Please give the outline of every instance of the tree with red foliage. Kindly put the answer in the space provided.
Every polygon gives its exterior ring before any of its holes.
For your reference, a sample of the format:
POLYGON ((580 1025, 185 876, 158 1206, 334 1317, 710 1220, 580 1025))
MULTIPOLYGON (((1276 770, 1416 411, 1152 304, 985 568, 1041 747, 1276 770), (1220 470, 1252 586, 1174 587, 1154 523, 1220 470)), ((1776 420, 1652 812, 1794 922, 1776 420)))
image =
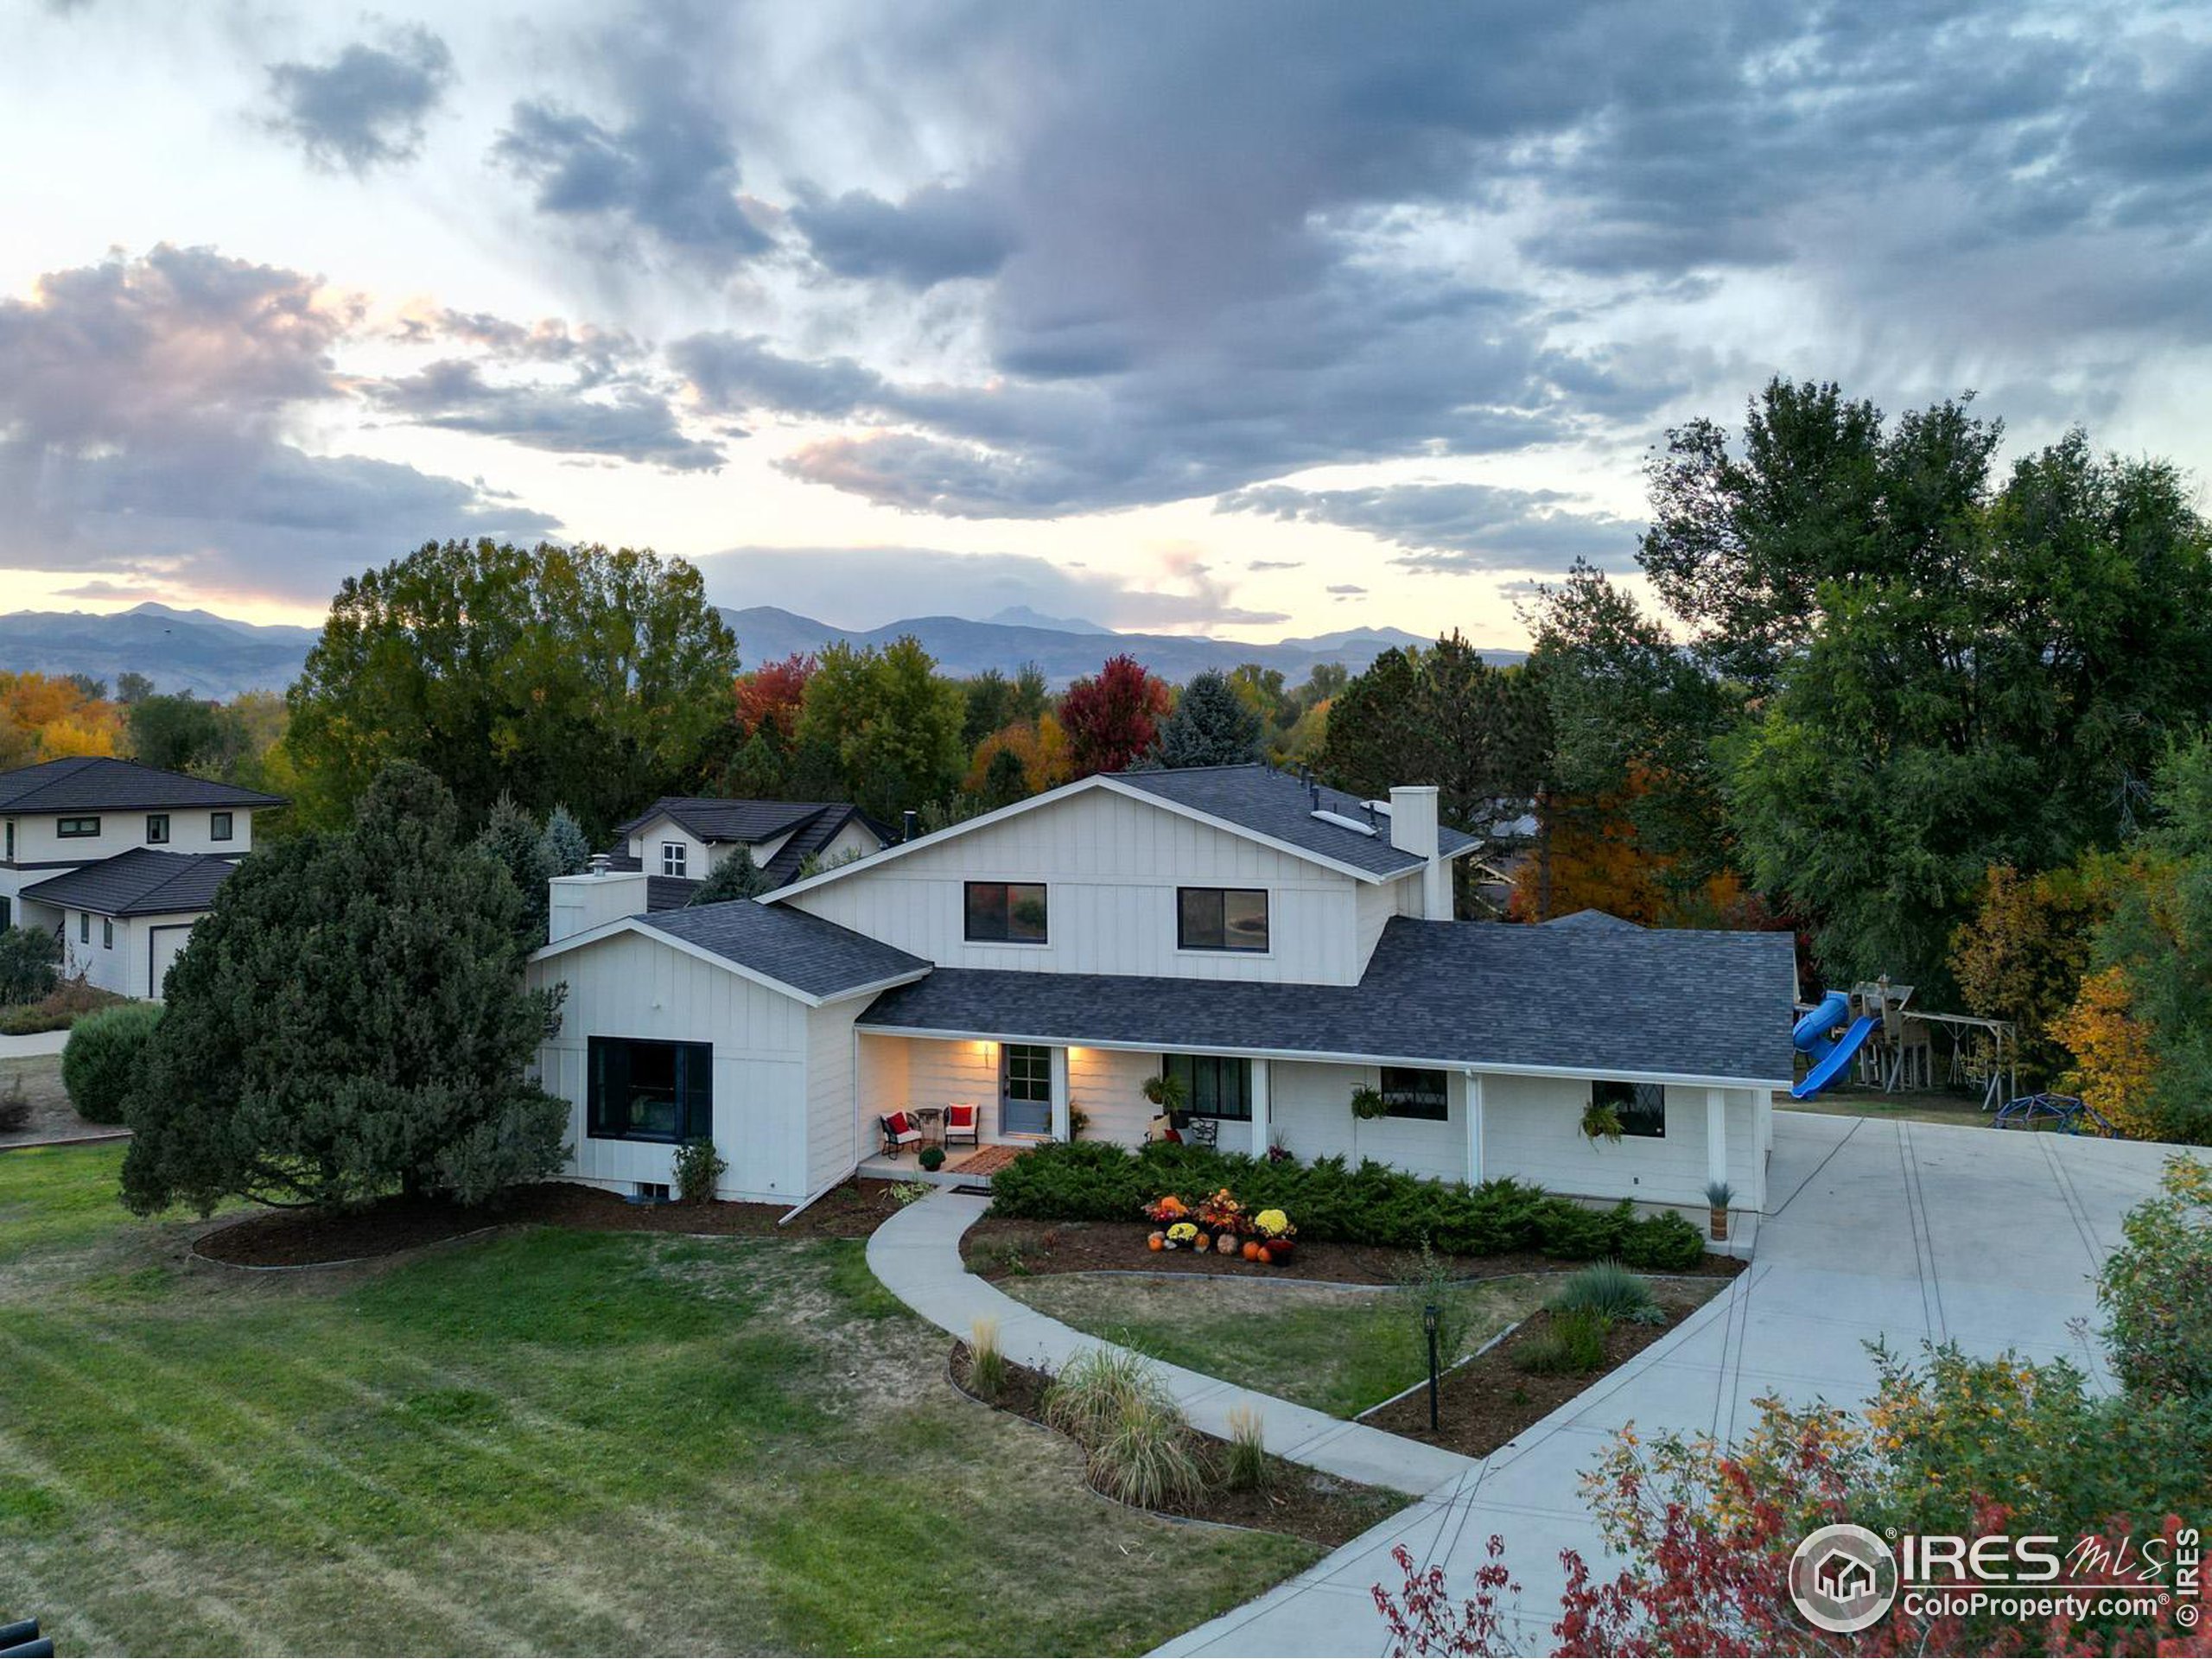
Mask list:
POLYGON ((734 682, 735 715, 740 731, 748 735, 771 726, 781 740, 789 741, 796 729, 807 684, 819 664, 815 655, 795 653, 737 677, 734 682))
POLYGON ((1070 740, 1073 776, 1078 779, 1101 772, 1125 770, 1153 748, 1160 721, 1173 704, 1172 689, 1132 657, 1122 653, 1107 659, 1099 675, 1075 681, 1063 700, 1059 716, 1070 740))

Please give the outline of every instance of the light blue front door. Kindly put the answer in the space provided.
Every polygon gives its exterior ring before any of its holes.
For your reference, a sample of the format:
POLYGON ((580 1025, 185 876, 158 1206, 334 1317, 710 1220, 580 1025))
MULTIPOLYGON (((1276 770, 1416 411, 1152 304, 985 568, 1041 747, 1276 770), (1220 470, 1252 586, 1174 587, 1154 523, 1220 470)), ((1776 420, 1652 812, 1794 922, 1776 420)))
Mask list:
POLYGON ((1010 1044, 1001 1046, 1001 1107, 1000 1128, 1003 1135, 1049 1135, 1052 1129, 1052 1050, 1047 1046, 1010 1044))

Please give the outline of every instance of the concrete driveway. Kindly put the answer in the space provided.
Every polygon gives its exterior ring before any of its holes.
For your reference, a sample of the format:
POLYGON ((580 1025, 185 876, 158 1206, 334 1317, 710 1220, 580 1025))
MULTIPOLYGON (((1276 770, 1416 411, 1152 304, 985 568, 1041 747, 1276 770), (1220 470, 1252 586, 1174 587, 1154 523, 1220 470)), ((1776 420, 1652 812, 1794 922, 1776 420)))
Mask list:
POLYGON ((1731 1434, 1756 1417, 1755 1398, 1857 1402, 1875 1376, 1865 1344, 1878 1338, 1909 1352, 1925 1338, 1954 1338, 1971 1351, 2093 1360, 2097 1316, 2092 1274, 2118 1242, 2124 1211, 2155 1191, 2166 1147, 1779 1111, 1769 1180, 1772 1207, 1757 1236, 1753 1267, 1678 1331, 1459 1479, 1270 1593, 1167 1644, 1163 1653, 1235 1655, 1376 1654, 1384 1643, 1370 1586, 1402 1582, 1388 1552, 1402 1541, 1421 1565, 1440 1561, 1458 1590, 1470 1589, 1489 1535, 1503 1535, 1509 1563, 1522 1583, 1520 1650, 1548 1652, 1562 1578, 1558 1552, 1572 1547, 1595 1562, 1604 1554, 1577 1484, 1621 1425, 1731 1434))

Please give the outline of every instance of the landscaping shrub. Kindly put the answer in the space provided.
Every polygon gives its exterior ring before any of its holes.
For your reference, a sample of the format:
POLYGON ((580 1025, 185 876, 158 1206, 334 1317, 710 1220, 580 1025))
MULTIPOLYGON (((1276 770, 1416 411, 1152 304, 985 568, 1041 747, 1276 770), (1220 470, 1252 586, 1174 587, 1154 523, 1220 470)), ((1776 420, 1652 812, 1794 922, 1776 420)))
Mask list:
POLYGON ((59 940, 48 930, 20 926, 0 930, 0 1004, 31 1003, 52 992, 58 982, 58 964, 61 949, 59 940))
POLYGON ((1555 1313, 1584 1309, 1612 1320, 1655 1325, 1665 1323, 1665 1317, 1646 1281, 1616 1261, 1607 1260, 1591 1264, 1571 1274, 1546 1305, 1555 1313))
POLYGON ((1447 1261, 1435 1254, 1426 1237, 1421 1239, 1418 1255, 1400 1268, 1396 1274, 1397 1288, 1411 1327, 1414 1351, 1426 1353, 1426 1309, 1433 1306, 1437 1312, 1437 1351, 1441 1365, 1454 1364, 1466 1339, 1471 1309, 1447 1261))
POLYGON ((1225 1474, 1226 1483, 1232 1490, 1246 1491, 1256 1489, 1265 1479, 1267 1456, 1264 1443, 1263 1419, 1261 1414, 1242 1404, 1231 1409, 1227 1418, 1230 1433, 1225 1474))
POLYGON ((1486 1255, 1531 1249, 1576 1261, 1613 1257, 1644 1271, 1677 1271, 1696 1265, 1705 1252, 1697 1228, 1674 1212, 1638 1218, 1628 1203, 1598 1211, 1512 1179, 1491 1180, 1472 1187, 1421 1179, 1368 1160, 1354 1168, 1338 1156, 1304 1165, 1184 1144, 1154 1143, 1135 1152, 1094 1141, 1039 1147, 994 1175, 994 1214, 1039 1220, 1132 1221, 1164 1192, 1196 1197, 1227 1187, 1250 1212, 1277 1207, 1295 1217, 1301 1239, 1416 1249, 1425 1236, 1437 1251, 1455 1255, 1486 1255))
POLYGON ((1205 1477, 1194 1451, 1188 1426, 1179 1408, 1161 1400, 1133 1399, 1089 1454, 1088 1467, 1093 1485, 1123 1503, 1147 1509, 1165 1509, 1189 1503, 1201 1494, 1205 1477))
POLYGON ((1173 1407, 1163 1382, 1152 1364, 1141 1356, 1124 1350, 1086 1349, 1069 1363, 1047 1389, 1041 1405, 1046 1423, 1089 1449, 1098 1445, 1124 1416, 1142 1407, 1173 1407))
POLYGON ((1583 1308, 1554 1313, 1548 1329, 1520 1346, 1514 1353, 1515 1366, 1526 1372, 1551 1375, 1593 1373, 1605 1364, 1605 1339, 1611 1321, 1593 1310, 1583 1308))
POLYGON ((935 1172, 943 1166, 946 1160, 946 1154, 941 1147, 931 1146, 923 1147, 918 1155, 918 1165, 925 1172, 935 1172))
POLYGON ((2148 1397, 2171 1397, 2212 1404, 2212 1169, 2191 1157, 2175 1155, 2165 1160, 2160 1196, 2134 1207, 2122 1222, 2123 1245, 2108 1259, 2100 1277, 2099 1295, 2107 1317, 2104 1330, 2114 1370, 2130 1390, 2148 1397))
POLYGON ((703 1204, 714 1201, 719 1180, 727 1173, 728 1164, 711 1141, 702 1138, 687 1141, 674 1155, 674 1174, 679 1196, 684 1202, 703 1204))
POLYGON ((93 1123, 113 1124, 124 1122, 125 1103, 138 1075, 145 1047, 162 1014, 160 1005, 130 1002, 85 1015, 75 1022, 62 1054, 60 1077, 78 1115, 93 1123))

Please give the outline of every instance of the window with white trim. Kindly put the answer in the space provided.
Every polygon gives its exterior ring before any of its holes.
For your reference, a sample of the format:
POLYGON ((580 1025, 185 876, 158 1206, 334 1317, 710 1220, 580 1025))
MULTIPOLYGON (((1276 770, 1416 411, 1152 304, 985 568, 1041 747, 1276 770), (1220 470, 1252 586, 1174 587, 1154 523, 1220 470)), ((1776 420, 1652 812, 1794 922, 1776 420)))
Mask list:
POLYGON ((688 876, 688 844, 678 841, 668 841, 661 843, 661 873, 664 876, 683 878, 688 876))

